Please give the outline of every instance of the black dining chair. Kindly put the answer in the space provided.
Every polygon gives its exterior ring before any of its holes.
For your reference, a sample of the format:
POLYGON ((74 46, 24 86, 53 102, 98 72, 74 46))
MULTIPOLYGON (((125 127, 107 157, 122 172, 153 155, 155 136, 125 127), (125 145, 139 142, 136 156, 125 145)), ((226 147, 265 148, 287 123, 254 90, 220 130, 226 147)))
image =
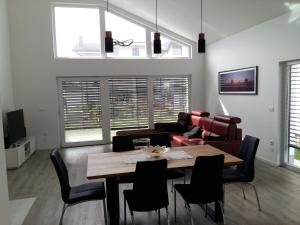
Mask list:
POLYGON ((127 135, 125 136, 113 136, 113 152, 118 152, 134 150, 134 145, 132 136, 127 135))
MULTIPOLYGON (((152 134, 150 137, 150 145, 155 146, 162 146, 171 147, 171 142, 169 137, 169 133, 165 132, 160 132, 162 133, 152 134)), ((186 183, 185 176, 185 171, 183 170, 178 169, 174 170, 169 170, 167 173, 167 179, 172 180, 171 189, 171 190, 173 193, 174 179, 182 178, 183 176, 184 182, 185 183, 186 183)))
POLYGON ((191 209, 190 204, 195 204, 206 205, 206 212, 207 210, 207 204, 213 202, 218 203, 220 207, 222 214, 224 223, 225 225, 225 221, 222 201, 223 197, 222 172, 224 164, 224 155, 218 155, 214 156, 197 156, 192 172, 190 184, 175 184, 174 187, 175 190, 174 195, 174 210, 175 222, 176 220, 176 194, 177 192, 181 195, 184 200, 187 207, 188 213, 190 217, 190 223, 193 225, 194 223, 191 209))
POLYGON ((106 205, 105 201, 106 195, 105 189, 104 182, 93 182, 71 187, 69 181, 69 177, 67 169, 65 164, 58 150, 53 150, 50 157, 54 166, 60 183, 62 199, 64 203, 60 220, 59 224, 62 225, 63 221, 63 217, 66 209, 77 204, 84 202, 90 201, 103 200, 103 205, 105 224, 107 225, 106 205))
MULTIPOLYGON (((246 200, 245 190, 244 189, 244 185, 248 185, 252 187, 254 191, 256 198, 257 202, 258 210, 261 211, 261 208, 259 199, 257 191, 255 185, 251 183, 254 180, 255 176, 255 170, 254 166, 255 158, 257 150, 259 144, 259 140, 258 138, 247 135, 246 135, 242 142, 239 150, 238 157, 244 160, 244 163, 235 167, 228 167, 224 168, 223 173, 223 183, 225 184, 234 183, 240 183, 241 185, 242 190, 244 199, 246 200)), ((224 189, 225 189, 225 185, 224 184, 224 189)))
POLYGON ((149 211, 158 210, 158 221, 160 225, 160 209, 165 208, 166 210, 168 223, 169 225, 168 208, 169 202, 168 198, 167 183, 167 160, 163 159, 164 160, 149 161, 145 161, 137 162, 136 167, 134 178, 133 189, 131 190, 124 190, 124 224, 126 225, 126 201, 128 204, 131 215, 132 220, 132 224, 134 225, 134 211, 141 212, 149 211))
MULTIPOLYGON (((128 135, 124 136, 113 136, 113 152, 117 152, 130 151, 134 150, 134 145, 132 136, 128 135)), ((117 178, 117 180, 119 184, 132 183, 134 179, 133 180, 133 175, 128 175, 130 176, 122 176, 117 178)))

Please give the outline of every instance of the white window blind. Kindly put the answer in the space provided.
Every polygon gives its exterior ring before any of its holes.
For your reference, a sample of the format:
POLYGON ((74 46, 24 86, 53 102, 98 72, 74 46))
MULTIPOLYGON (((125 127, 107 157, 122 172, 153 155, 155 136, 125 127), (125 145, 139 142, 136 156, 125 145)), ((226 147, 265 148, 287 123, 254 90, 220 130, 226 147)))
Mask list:
POLYGON ((289 79, 290 79, 289 86, 290 84, 289 91, 289 143, 289 147, 300 149, 300 64, 289 65, 290 76, 289 79))
POLYGON ((64 118, 64 124, 65 130, 87 129, 102 128, 101 113, 101 100, 100 81, 62 81, 63 108, 64 118))
POLYGON ((116 78, 114 79, 108 79, 109 87, 109 92, 111 116, 110 125, 112 130, 128 129, 139 128, 148 128, 148 99, 147 78, 116 78))
POLYGON ((153 81, 153 98, 154 122, 173 122, 177 120, 178 113, 183 111, 185 112, 189 111, 189 77, 163 77, 159 78, 155 78, 153 81))

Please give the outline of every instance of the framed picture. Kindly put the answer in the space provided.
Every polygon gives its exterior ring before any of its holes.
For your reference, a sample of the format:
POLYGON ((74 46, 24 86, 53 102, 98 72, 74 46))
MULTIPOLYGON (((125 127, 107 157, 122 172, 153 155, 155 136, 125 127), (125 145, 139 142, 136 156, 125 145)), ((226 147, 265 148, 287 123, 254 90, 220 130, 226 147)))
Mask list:
POLYGON ((219 94, 239 94, 256 95, 257 93, 257 82, 258 70, 258 66, 254 66, 256 67, 252 67, 234 70, 219 72, 219 94))

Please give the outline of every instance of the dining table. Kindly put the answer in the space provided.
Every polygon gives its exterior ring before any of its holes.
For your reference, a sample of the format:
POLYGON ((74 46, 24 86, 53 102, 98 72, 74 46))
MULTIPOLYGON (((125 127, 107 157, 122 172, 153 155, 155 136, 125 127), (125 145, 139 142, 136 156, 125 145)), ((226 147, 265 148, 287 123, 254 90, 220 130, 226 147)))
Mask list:
MULTIPOLYGON (((133 175, 135 171, 137 161, 157 160, 163 158, 167 159, 168 170, 179 169, 188 169, 193 167, 196 159, 199 156, 212 156, 222 154, 224 155, 224 166, 232 166, 242 164, 244 160, 220 150, 210 145, 195 145, 193 146, 171 147, 168 152, 158 157, 150 157, 144 150, 137 150, 118 152, 111 152, 88 154, 87 171, 87 179, 91 180, 104 178, 106 181, 107 207, 110 225, 120 225, 119 190, 118 177, 124 176, 133 175)), ((222 220, 222 214, 218 204, 214 203, 214 209, 209 210, 210 216, 217 222, 222 220)))

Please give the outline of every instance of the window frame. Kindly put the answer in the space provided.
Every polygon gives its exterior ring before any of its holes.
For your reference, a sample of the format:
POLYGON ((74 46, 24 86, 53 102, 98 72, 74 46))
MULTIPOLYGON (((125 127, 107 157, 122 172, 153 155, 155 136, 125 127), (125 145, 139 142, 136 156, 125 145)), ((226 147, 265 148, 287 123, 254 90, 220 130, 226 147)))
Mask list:
POLYGON ((108 56, 106 52, 104 51, 105 47, 104 45, 105 41, 104 39, 105 35, 105 16, 106 6, 102 4, 98 4, 64 3, 57 3, 53 2, 55 3, 51 3, 51 13, 52 27, 53 49, 54 60, 67 59, 129 59, 153 59, 157 60, 168 59, 192 59, 192 41, 191 41, 172 32, 160 27, 159 28, 161 35, 169 39, 177 42, 182 45, 186 45, 189 49, 189 53, 188 57, 180 57, 176 56, 172 57, 152 57, 152 48, 151 33, 155 31, 155 24, 149 22, 139 17, 133 15, 129 13, 114 6, 110 6, 109 12, 115 15, 139 26, 145 27, 146 37, 146 56, 134 56, 128 57, 108 56), (89 56, 85 57, 59 57, 57 54, 57 39, 56 34, 55 11, 55 7, 78 8, 97 9, 99 10, 100 30, 100 39, 101 53, 99 57, 93 57, 89 56))
POLYGON ((62 147, 83 146, 87 144, 79 142, 71 143, 66 143, 64 130, 65 130, 63 114, 64 115, 63 107, 62 86, 62 81, 72 81, 76 80, 85 81, 100 81, 101 95, 101 104, 102 124, 103 140, 99 141, 91 142, 88 144, 106 144, 111 142, 111 128, 110 119, 103 119, 106 118, 111 118, 110 98, 109 93, 110 93, 108 81, 109 79, 128 78, 141 78, 147 80, 147 86, 148 94, 147 92, 148 104, 148 128, 153 130, 154 126, 154 118, 153 107, 154 99, 153 80, 160 78, 188 78, 188 112, 190 112, 192 103, 191 102, 192 74, 184 74, 182 75, 141 75, 143 76, 135 75, 127 75, 105 76, 93 76, 95 77, 87 76, 89 77, 77 76, 70 77, 60 76, 56 77, 58 90, 57 92, 58 96, 58 102, 59 124, 60 142, 62 147))

